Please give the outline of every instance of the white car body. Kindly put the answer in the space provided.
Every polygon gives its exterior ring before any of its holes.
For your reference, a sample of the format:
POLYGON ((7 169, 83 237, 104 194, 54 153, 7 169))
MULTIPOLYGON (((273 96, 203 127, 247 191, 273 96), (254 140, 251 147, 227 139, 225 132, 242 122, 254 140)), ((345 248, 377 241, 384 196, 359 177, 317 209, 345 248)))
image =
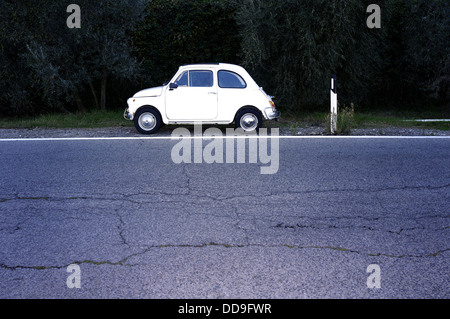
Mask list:
POLYGON ((263 119, 268 120, 278 119, 280 112, 276 110, 272 97, 267 95, 256 83, 244 68, 232 64, 219 63, 215 64, 195 64, 181 66, 167 85, 141 90, 127 100, 128 106, 124 113, 124 117, 129 120, 133 120, 138 131, 145 134, 154 133, 163 124, 229 124, 235 122, 237 127, 241 126, 244 130, 249 131, 259 128, 263 119))

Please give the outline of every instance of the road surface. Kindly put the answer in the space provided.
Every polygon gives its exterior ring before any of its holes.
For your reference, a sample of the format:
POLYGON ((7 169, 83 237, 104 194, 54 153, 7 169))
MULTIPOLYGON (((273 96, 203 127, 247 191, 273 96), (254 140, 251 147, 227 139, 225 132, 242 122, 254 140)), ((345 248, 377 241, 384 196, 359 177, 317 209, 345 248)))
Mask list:
MULTIPOLYGON (((261 168, 267 166, 259 157, 257 162, 229 163, 174 163, 172 151, 179 141, 169 139, 120 139, 0 140, 0 298, 324 298, 450 298, 450 191, 450 138, 319 138, 280 138, 278 147, 278 166, 274 174, 261 174, 261 168)), ((203 140, 203 148, 211 141, 203 140)))

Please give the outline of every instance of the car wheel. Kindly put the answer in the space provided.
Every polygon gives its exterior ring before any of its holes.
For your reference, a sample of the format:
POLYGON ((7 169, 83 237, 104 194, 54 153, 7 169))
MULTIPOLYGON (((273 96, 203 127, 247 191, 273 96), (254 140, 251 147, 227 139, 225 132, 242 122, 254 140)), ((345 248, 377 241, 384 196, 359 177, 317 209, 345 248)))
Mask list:
POLYGON ((262 122, 262 118, 261 114, 257 111, 252 109, 243 109, 237 114, 235 123, 237 128, 241 127, 244 131, 248 132, 258 130, 261 126, 262 122))
POLYGON ((162 120, 160 115, 158 111, 152 108, 142 108, 137 111, 134 118, 134 124, 137 131, 143 134, 152 134, 158 131, 162 124, 162 120))

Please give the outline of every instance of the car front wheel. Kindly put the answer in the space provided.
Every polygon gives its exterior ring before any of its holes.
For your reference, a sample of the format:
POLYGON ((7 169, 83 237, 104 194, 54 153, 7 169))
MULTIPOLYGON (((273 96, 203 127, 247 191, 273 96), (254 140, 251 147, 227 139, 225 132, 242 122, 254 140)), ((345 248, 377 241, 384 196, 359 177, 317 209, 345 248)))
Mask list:
POLYGON ((261 114, 257 111, 252 109, 243 109, 237 114, 235 123, 237 128, 241 127, 244 131, 249 132, 257 130, 261 127, 262 122, 262 118, 261 114))
POLYGON ((152 134, 158 131, 162 124, 161 116, 160 116, 159 112, 152 108, 142 108, 137 111, 134 118, 134 124, 137 131, 143 134, 152 134))

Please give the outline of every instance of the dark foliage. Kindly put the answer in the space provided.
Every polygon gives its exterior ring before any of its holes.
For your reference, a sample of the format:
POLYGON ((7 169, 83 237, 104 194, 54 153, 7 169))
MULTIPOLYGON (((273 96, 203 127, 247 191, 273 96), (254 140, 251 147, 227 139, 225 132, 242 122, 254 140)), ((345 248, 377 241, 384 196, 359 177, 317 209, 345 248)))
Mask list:
POLYGON ((96 1, 80 0, 76 2, 81 8, 81 29, 70 29, 66 26, 67 6, 74 1, 45 0, 0 1, 0 111, 2 115, 84 111, 94 108, 123 108, 128 97, 139 89, 162 84, 170 78, 181 64, 209 62, 226 62, 244 65, 256 80, 268 93, 276 95, 276 102, 283 109, 295 112, 307 110, 326 110, 328 106, 330 77, 335 72, 338 77, 339 100, 341 104, 355 103, 357 110, 363 108, 393 108, 401 110, 423 110, 432 105, 440 106, 443 113, 449 115, 450 65, 450 0, 381 0, 377 2, 381 8, 382 29, 370 29, 366 26, 367 6, 373 1, 345 0, 287 0, 281 1, 259 0, 103 0, 96 1))
POLYGON ((180 65, 195 63, 215 63, 220 62, 239 63, 240 43, 237 26, 234 18, 235 6, 228 1, 216 1, 194 0, 189 1, 177 0, 154 0, 148 2, 146 10, 146 18, 139 26, 135 35, 135 41, 137 48, 137 55, 141 59, 145 76, 142 83, 143 87, 161 84, 169 79, 176 71, 180 65))

